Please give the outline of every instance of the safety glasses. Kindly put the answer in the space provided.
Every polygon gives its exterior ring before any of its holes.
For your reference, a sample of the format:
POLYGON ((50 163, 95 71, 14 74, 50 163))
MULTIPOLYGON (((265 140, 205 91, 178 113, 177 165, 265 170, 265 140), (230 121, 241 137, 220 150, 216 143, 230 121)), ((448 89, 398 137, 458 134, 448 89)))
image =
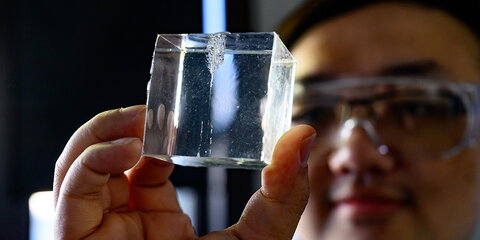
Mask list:
POLYGON ((306 84, 297 83, 293 112, 293 122, 310 124, 317 129, 318 148, 326 151, 338 148, 343 143, 349 139, 354 130, 363 130, 367 140, 371 141, 380 154, 387 154, 404 156, 419 159, 431 159, 448 158, 453 156, 466 147, 476 142, 479 134, 479 86, 474 84, 423 78, 402 78, 383 77, 379 78, 353 78, 306 84))

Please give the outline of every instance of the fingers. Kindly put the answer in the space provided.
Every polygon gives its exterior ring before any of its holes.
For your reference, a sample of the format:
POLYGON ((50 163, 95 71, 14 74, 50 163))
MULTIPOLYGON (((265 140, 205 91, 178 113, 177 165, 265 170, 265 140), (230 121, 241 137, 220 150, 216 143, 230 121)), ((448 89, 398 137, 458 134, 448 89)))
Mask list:
POLYGON ((273 156, 272 163, 263 170, 262 175, 262 186, 260 190, 255 193, 249 201, 238 223, 227 230, 240 239, 291 239, 308 199, 309 193, 307 170, 307 160, 310 149, 315 137, 315 131, 311 126, 301 125, 292 129, 283 136, 277 144, 273 156))
POLYGON ((173 164, 168 162, 148 157, 143 157, 140 161, 128 174, 130 182, 130 189, 131 193, 130 198, 130 209, 146 211, 182 212, 178 202, 176 193, 173 185, 168 178, 173 170, 173 164))
POLYGON ((87 238, 85 239, 105 239, 120 240, 143 239, 186 239, 196 239, 193 227, 188 216, 182 213, 158 212, 145 213, 143 212, 129 212, 119 215, 106 215, 101 227, 87 238), (141 227, 137 226, 141 223, 141 227))
POLYGON ((123 109, 118 109, 104 112, 96 116, 77 130, 70 139, 56 163, 55 169, 54 184, 53 188, 54 192, 54 201, 56 205, 60 188, 67 171, 75 160, 85 149, 91 145, 98 143, 126 137, 130 137, 143 138, 143 128, 145 116, 145 105, 139 105, 123 109))
MULTIPOLYGON (((141 140, 137 138, 124 138, 116 141, 96 144, 89 147, 82 153, 72 165, 66 174, 63 182, 58 200, 57 211, 56 216, 62 219, 57 219, 56 230, 57 237, 62 238, 68 236, 68 238, 77 239, 87 236, 93 232, 102 222, 102 217, 107 207, 111 205, 112 201, 118 201, 120 199, 125 199, 124 205, 128 202, 129 191, 128 184, 114 184, 112 190, 108 185, 111 175, 122 175, 124 171, 134 166, 140 158, 141 140)), ((122 203, 116 202, 115 206, 122 203)))

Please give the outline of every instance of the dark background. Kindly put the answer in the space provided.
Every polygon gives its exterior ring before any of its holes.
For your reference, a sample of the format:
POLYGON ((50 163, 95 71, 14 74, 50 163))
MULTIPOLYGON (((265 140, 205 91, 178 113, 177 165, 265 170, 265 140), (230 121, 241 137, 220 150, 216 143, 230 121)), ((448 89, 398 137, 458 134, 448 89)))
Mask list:
MULTIPOLYGON (((28 239, 28 198, 33 192, 52 189, 54 164, 71 134, 81 125, 99 112, 110 109, 144 103, 146 98, 146 85, 149 79, 149 72, 156 33, 186 33, 202 31, 201 1, 195 0, 142 2, 121 0, 77 1, 47 0, 0 0, 0 239, 28 239)), ((253 180, 258 173, 244 170, 228 170, 228 190, 228 225, 236 221, 252 191, 253 180)), ((173 175, 173 183, 194 187, 200 194, 200 222, 198 232, 202 235, 207 229, 208 211, 205 200, 207 176, 205 168, 187 168, 177 167, 173 175)), ((248 1, 233 1, 227 1, 228 22, 227 29, 232 32, 251 31, 248 20, 248 1)))

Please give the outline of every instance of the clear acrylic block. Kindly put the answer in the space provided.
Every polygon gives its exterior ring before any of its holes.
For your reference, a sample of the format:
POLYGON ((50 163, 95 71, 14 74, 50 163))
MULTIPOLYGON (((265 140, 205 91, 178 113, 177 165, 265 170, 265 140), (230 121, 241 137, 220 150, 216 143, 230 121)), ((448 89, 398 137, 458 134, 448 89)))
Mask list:
POLYGON ((151 70, 151 79, 148 86, 147 114, 143 147, 143 155, 187 166, 218 166, 230 168, 246 168, 255 169, 262 168, 271 161, 273 150, 278 139, 290 128, 291 122, 292 101, 295 61, 276 33, 226 33, 204 34, 158 34, 151 70))

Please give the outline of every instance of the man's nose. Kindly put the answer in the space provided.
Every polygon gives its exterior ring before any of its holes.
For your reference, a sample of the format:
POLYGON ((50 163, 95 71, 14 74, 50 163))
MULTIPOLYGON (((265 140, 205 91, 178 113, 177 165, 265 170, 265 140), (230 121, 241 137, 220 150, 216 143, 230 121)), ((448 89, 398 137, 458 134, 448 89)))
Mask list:
POLYGON ((388 172, 394 168, 395 162, 391 155, 385 154, 382 149, 386 149, 386 146, 378 144, 378 139, 374 139, 377 135, 372 135, 371 131, 373 131, 364 125, 357 125, 347 130, 347 133, 341 131, 341 140, 336 152, 334 153, 329 161, 329 166, 333 174, 367 173, 372 174, 380 174, 388 172))

